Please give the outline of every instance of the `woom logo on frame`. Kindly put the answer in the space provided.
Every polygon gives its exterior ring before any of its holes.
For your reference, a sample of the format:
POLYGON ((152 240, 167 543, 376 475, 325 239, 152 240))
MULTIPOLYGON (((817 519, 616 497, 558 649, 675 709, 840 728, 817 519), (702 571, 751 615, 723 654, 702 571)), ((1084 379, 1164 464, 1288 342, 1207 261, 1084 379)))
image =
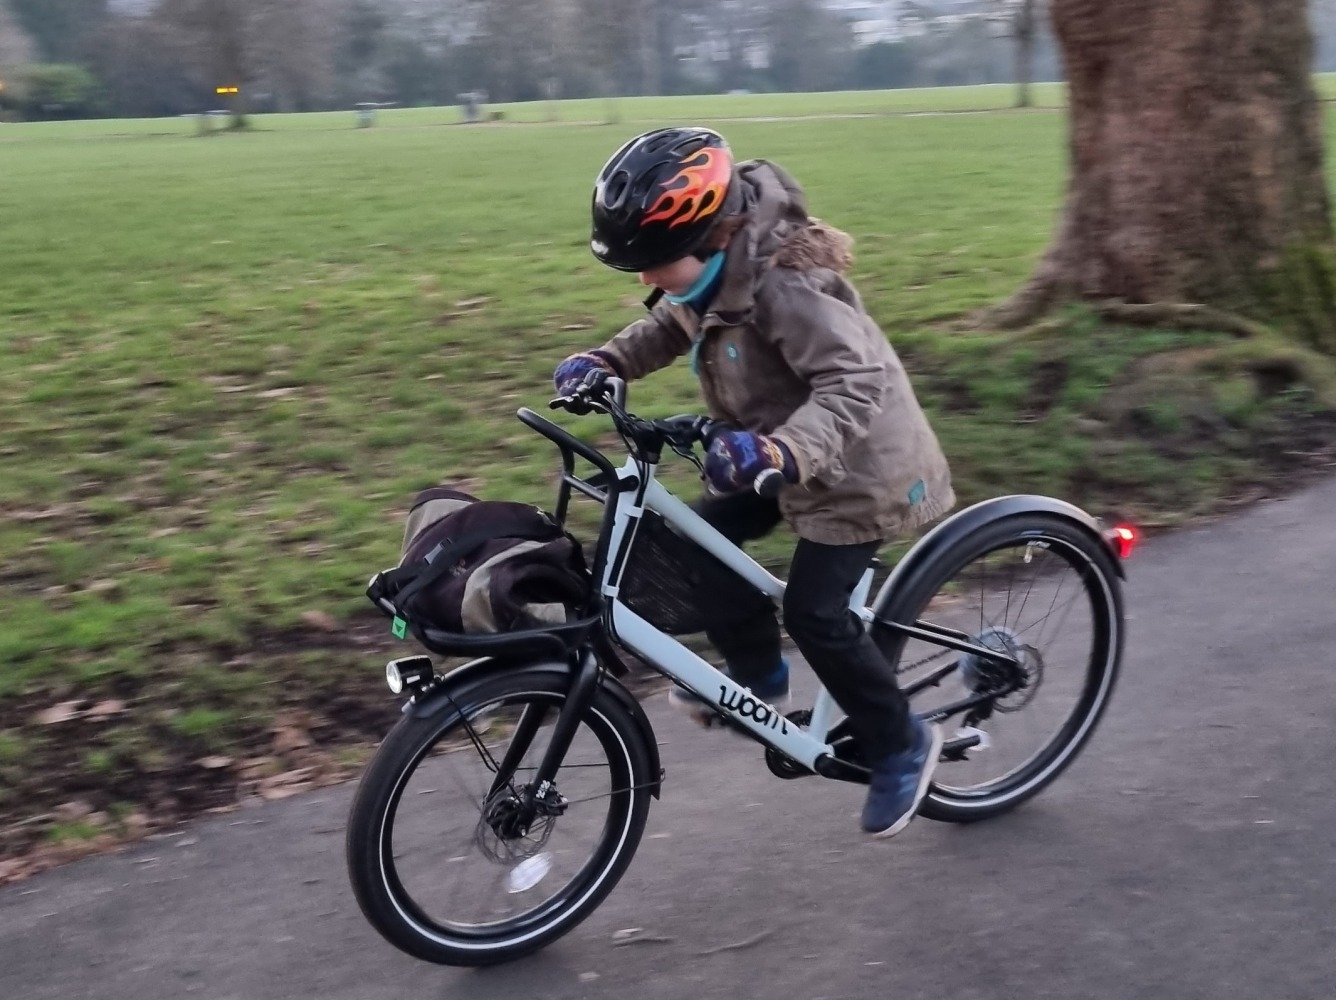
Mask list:
POLYGON ((750 719, 773 730, 777 730, 784 735, 788 735, 787 720, 765 703, 744 692, 730 692, 721 684, 718 706, 739 717, 750 719))

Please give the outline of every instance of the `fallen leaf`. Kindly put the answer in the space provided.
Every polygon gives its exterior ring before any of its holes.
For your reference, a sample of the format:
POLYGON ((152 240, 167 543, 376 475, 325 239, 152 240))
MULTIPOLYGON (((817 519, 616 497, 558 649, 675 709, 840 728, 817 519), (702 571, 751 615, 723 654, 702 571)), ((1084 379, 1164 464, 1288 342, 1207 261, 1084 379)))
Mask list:
POLYGON ((327 612, 316 610, 311 610, 303 613, 300 617, 303 622, 321 631, 334 633, 339 630, 339 623, 327 612))
POLYGON ((126 816, 121 821, 127 832, 133 835, 137 835, 148 829, 150 825, 149 817, 143 812, 137 810, 130 813, 126 816))
POLYGON ((78 707, 80 703, 76 701, 67 701, 48 708, 37 714, 36 718, 38 722, 44 725, 50 725, 68 721, 79 718, 81 714, 78 707))
POLYGON ((298 794, 310 786, 301 784, 285 785, 278 785, 262 783, 258 789, 260 797, 269 801, 281 800, 298 794))
POLYGON ((95 705, 86 713, 88 717, 96 719, 105 719, 123 713, 126 709, 125 703, 119 700, 109 699, 95 705))
POLYGON ((241 777, 248 779, 259 779, 272 774, 281 769, 281 764, 275 757, 265 756, 249 758, 241 762, 241 777))
POLYGON ((472 309, 483 305, 493 300, 487 296, 482 296, 461 300, 455 303, 456 309, 472 309))
POLYGON ((298 749, 310 746, 312 741, 306 731, 293 726, 285 726, 275 730, 272 748, 274 753, 280 755, 290 753, 298 749))
POLYGON ((295 394, 299 391, 299 387, 281 387, 258 392, 256 397, 265 399, 278 398, 284 398, 295 394))
POLYGON ((196 762, 205 769, 214 770, 222 769, 230 766, 233 762, 232 758, 220 755, 211 755, 200 759, 196 762))
POLYGON ((61 820, 72 821, 80 820, 92 814, 93 810, 88 803, 77 800, 63 803, 55 808, 54 812, 61 820))

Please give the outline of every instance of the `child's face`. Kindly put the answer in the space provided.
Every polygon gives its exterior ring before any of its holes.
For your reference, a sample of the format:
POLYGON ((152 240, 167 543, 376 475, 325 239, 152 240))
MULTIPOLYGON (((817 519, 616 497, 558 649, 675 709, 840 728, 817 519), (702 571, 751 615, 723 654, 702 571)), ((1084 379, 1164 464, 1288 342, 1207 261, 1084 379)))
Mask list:
POLYGON ((669 294, 682 295, 690 289, 705 268, 705 263, 694 256, 689 256, 639 273, 639 279, 642 284, 658 288, 669 294))

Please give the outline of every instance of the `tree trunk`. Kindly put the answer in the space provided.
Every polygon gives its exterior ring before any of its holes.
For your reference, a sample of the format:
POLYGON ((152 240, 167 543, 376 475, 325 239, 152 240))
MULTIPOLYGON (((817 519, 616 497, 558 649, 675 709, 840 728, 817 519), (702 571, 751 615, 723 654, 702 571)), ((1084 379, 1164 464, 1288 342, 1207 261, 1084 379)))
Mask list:
POLYGON ((1027 108, 1032 104, 1031 93, 1035 39, 1038 20, 1035 9, 1036 0, 1024 0, 1016 14, 1015 27, 1016 53, 1016 65, 1015 70, 1017 86, 1016 107, 1027 108))
POLYGON ((1062 297, 1133 302, 1193 302, 1218 306, 1263 319, 1293 320, 1291 294, 1297 288, 1309 294, 1301 324, 1313 338, 1328 338, 1336 328, 1329 252, 1332 232, 1324 174, 1321 125, 1310 77, 1312 40, 1302 0, 1052 0, 1053 22, 1064 55, 1070 94, 1070 173, 1066 199, 1052 244, 1028 286, 991 317, 1004 324, 1027 322, 1062 297))

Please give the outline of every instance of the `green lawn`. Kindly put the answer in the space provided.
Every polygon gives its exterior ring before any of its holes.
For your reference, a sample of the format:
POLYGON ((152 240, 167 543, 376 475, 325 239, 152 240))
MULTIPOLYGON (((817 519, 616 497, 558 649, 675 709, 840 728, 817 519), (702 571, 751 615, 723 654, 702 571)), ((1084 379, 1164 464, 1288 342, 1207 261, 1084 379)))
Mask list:
MULTIPOLYGON (((1010 100, 1005 87, 949 91, 623 100, 621 125, 430 127, 454 120, 451 108, 390 111, 377 129, 353 129, 350 114, 258 118, 254 132, 197 138, 181 120, 0 126, 0 348, 0 720, 0 852, 24 838, 4 835, 5 820, 72 797, 185 812, 219 800, 180 793, 198 757, 263 751, 274 712, 295 705, 324 714, 329 742, 378 729, 359 700, 378 675, 380 650, 359 650, 311 621, 366 622, 365 579, 396 559, 405 503, 419 487, 459 479, 489 498, 549 499, 552 449, 513 418, 517 406, 546 404, 551 367, 568 352, 596 344, 641 313, 634 279, 598 268, 586 249, 589 184, 604 158, 642 123, 663 117, 728 118, 997 107, 1010 100), (38 712, 78 698, 124 705, 106 718, 42 724, 38 712)), ((1129 406, 1108 406, 1139 358, 1221 342, 1214 335, 1102 329, 1077 314, 1059 336, 1019 341, 955 331, 944 321, 1004 297, 1025 279, 1048 238, 1064 181, 1064 121, 1058 113, 740 120, 720 124, 740 156, 775 158, 805 182, 815 213, 857 237, 856 283, 913 372, 953 463, 962 500, 1015 491, 1053 492, 1101 511, 1120 505, 1149 517, 1191 513, 1253 475, 1256 455, 1306 403, 1301 391, 1266 400, 1247 379, 1225 378, 1206 387, 1209 414, 1166 373, 1129 406)), ((636 388, 632 403, 643 414, 668 414, 698 407, 693 377, 681 365, 636 388)), ((565 419, 589 440, 607 440, 598 418, 565 419)), ((575 101, 562 120, 599 119, 601 105, 575 101)), ((546 114, 535 105, 506 110, 511 118, 546 114)), ((782 538, 760 551, 767 559, 783 555, 782 538)))

